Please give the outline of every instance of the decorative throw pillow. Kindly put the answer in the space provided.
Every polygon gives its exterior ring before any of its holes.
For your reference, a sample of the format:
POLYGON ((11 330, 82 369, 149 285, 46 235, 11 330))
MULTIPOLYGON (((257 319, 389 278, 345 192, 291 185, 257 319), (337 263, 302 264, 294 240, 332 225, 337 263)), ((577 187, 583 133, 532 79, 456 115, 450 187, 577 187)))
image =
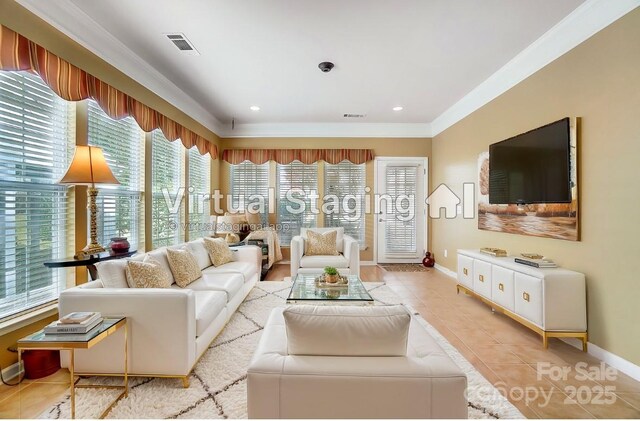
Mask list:
POLYGON ((337 255, 339 254, 337 250, 336 241, 337 231, 333 230, 325 232, 324 234, 308 230, 307 233, 307 242, 305 246, 305 255, 337 255))
POLYGON ((177 285, 182 288, 185 287, 202 276, 202 273, 194 256, 188 250, 184 250, 167 249, 167 256, 174 279, 177 285))
POLYGON ((170 275, 160 264, 158 261, 151 257, 147 256, 143 261, 135 261, 131 260, 127 261, 126 272, 126 278, 130 288, 169 288, 172 283, 170 275))
POLYGON ((213 265, 217 267, 226 263, 233 261, 233 254, 225 240, 220 238, 205 238, 204 244, 209 254, 210 259, 213 265))

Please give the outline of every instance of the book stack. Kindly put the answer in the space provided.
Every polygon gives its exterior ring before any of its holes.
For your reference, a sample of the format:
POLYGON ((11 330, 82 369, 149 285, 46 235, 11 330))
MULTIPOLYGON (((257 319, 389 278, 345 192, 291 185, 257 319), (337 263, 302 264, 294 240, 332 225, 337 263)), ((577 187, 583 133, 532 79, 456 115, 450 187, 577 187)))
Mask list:
POLYGON ((45 335, 59 335, 63 334, 80 335, 86 334, 94 328, 102 323, 103 318, 99 312, 75 312, 67 315, 57 321, 53 322, 44 328, 45 335))
POLYGON ((507 251, 503 249, 495 248, 485 247, 480 249, 480 252, 484 254, 490 255, 496 257, 506 257, 507 255, 507 251))
POLYGON ((524 257, 517 257, 513 260, 517 263, 526 265, 537 268, 555 268, 558 266, 552 260, 543 258, 544 257, 536 258, 531 258, 522 256, 524 257))

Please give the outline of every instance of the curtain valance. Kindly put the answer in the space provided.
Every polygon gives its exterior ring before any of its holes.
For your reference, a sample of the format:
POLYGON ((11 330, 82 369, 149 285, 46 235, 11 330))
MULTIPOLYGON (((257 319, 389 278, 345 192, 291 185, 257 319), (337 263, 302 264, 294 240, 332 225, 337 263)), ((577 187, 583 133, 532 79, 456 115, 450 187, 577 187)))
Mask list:
POLYGON ((281 164, 288 164, 296 160, 309 164, 322 160, 334 164, 347 160, 355 164, 361 164, 373 160, 374 156, 373 151, 369 149, 228 149, 223 151, 222 158, 223 160, 232 164, 238 164, 247 160, 256 164, 263 164, 271 160, 281 164))
POLYGON ((93 97, 107 115, 114 119, 121 119, 131 115, 145 133, 159 128, 167 139, 171 141, 180 139, 186 148, 196 147, 201 155, 209 153, 212 159, 216 159, 218 155, 217 147, 206 139, 172 120, 159 112, 145 105, 48 51, 42 47, 0 24, 0 70, 11 71, 29 71, 37 73, 56 94, 68 101, 78 101, 93 97))

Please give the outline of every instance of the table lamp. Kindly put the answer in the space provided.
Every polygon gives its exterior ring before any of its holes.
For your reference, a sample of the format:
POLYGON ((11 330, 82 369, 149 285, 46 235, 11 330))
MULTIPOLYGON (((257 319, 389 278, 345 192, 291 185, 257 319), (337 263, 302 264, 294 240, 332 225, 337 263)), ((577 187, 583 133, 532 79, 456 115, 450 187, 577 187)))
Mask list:
POLYGON ((83 249, 79 251, 75 257, 80 259, 90 255, 97 254, 105 251, 105 248, 98 243, 97 236, 97 211, 96 198, 99 192, 95 187, 96 184, 120 184, 111 171, 105 159, 102 149, 94 146, 76 146, 76 148, 73 159, 66 173, 59 182, 59 184, 80 185, 84 185, 88 186, 90 218, 90 243, 83 249))

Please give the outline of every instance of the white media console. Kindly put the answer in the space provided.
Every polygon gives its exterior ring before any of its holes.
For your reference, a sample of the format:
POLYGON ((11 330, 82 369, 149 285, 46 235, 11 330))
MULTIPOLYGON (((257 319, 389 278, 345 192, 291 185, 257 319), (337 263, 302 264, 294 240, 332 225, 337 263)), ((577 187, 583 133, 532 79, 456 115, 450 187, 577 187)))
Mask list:
POLYGON ((458 290, 475 297, 541 335, 544 347, 548 348, 548 337, 575 337, 582 341, 583 351, 587 352, 587 342, 586 287, 584 274, 560 268, 548 268, 540 269, 516 263, 513 257, 495 257, 481 253, 477 250, 458 250, 458 290))

